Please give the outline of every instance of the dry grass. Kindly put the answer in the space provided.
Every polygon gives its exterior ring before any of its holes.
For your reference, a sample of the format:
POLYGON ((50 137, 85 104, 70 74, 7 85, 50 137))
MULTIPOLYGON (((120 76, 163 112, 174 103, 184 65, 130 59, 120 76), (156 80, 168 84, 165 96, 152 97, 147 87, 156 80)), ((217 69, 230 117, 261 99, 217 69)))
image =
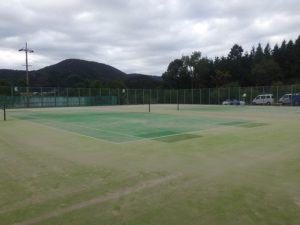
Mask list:
MULTIPOLYGON (((300 158, 299 143, 300 107, 230 107, 204 106, 181 106, 182 112, 171 106, 153 106, 151 114, 160 118, 159 123, 165 122, 166 126, 178 129, 184 123, 192 128, 179 135, 177 140, 176 135, 157 138, 138 137, 130 142, 119 143, 106 141, 99 138, 89 138, 78 131, 69 132, 62 127, 52 127, 53 125, 30 120, 22 120, 12 117, 15 112, 8 111, 8 121, 0 123, 0 224, 90 224, 128 224, 132 225, 151 224, 170 224, 174 225, 191 224, 299 224, 300 218, 300 208, 298 203, 300 198, 299 162, 300 158), (176 118, 182 121, 172 125, 169 118, 176 118), (195 129, 199 122, 203 121, 204 128, 195 129), (233 123, 236 121, 249 121, 243 124, 233 123), (172 174, 181 174, 175 179, 172 174), (226 121, 233 124, 222 125, 226 121), (208 121, 218 121, 211 123, 207 125, 208 121), (198 122, 192 123, 196 118, 198 122)), ((111 112, 144 113, 145 106, 112 107, 72 108, 71 112, 111 112)), ((147 120, 142 118, 133 118, 135 126, 140 122, 152 128, 154 119, 147 120)), ((53 109, 32 110, 50 113, 71 113, 69 109, 53 109)), ((133 131, 123 131, 127 134, 133 131)))

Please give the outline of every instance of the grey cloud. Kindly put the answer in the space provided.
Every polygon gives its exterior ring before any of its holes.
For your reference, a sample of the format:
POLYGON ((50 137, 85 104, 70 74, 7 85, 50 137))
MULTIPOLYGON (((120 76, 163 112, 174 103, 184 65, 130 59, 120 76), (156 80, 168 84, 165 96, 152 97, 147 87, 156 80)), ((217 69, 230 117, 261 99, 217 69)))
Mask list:
MULTIPOLYGON (((126 1, 122 0, 46 0, 42 1, 34 0, 2 0, 0 4, 0 37, 1 45, 0 52, 14 52, 18 57, 17 49, 23 46, 25 41, 28 41, 30 46, 36 50, 35 56, 31 56, 36 68, 51 64, 66 58, 81 58, 110 64, 128 73, 137 72, 160 75, 165 71, 170 61, 197 50, 202 52, 204 56, 213 57, 228 53, 232 45, 237 43, 243 46, 245 50, 250 50, 251 46, 260 42, 264 44, 268 42, 283 41, 279 38, 295 39, 299 34, 298 25, 300 21, 298 14, 300 10, 300 3, 295 0, 280 1, 282 0, 249 1, 227 0, 229 1, 213 0, 208 1, 200 0, 191 0, 187 1, 179 0, 151 0, 147 1, 135 0, 126 1)), ((2 60, 0 55, 0 68, 6 68, 8 60, 2 60)))

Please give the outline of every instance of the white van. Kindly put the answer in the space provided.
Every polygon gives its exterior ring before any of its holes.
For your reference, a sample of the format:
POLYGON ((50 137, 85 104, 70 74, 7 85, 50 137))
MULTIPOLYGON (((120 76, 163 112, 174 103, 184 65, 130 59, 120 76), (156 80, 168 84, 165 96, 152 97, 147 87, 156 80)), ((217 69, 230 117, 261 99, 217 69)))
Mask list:
POLYGON ((252 104, 265 104, 269 105, 274 103, 273 95, 271 94, 262 94, 264 95, 259 95, 254 98, 252 102, 252 104))
POLYGON ((278 102, 282 104, 291 104, 292 96, 292 94, 284 94, 279 100, 278 102))

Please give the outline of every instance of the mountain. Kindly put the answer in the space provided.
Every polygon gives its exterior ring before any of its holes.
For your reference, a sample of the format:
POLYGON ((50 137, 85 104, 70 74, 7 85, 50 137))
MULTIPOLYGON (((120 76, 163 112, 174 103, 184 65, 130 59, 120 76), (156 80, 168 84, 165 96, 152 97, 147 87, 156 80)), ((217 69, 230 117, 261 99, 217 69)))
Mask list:
POLYGON ((20 70, 14 70, 4 69, 0 69, 0 80, 14 81, 18 81, 23 79, 27 79, 25 77, 25 72, 20 70))
POLYGON ((137 88, 141 87, 146 88, 156 88, 160 86, 162 82, 162 78, 157 76, 150 75, 138 74, 134 73, 136 74, 128 74, 128 76, 125 80, 125 83, 126 87, 131 88, 137 88))
MULTIPOLYGON (((162 77, 139 74, 127 74, 111 66, 101 63, 76 59, 67 59, 54 65, 48 66, 39 70, 29 72, 30 82, 30 86, 67 87, 76 87, 87 86, 90 84, 101 83, 101 86, 120 86, 131 88, 155 88, 161 85, 162 77)), ((0 70, 0 80, 16 84, 20 83, 21 80, 24 85, 25 79, 25 72, 16 70, 0 70)))

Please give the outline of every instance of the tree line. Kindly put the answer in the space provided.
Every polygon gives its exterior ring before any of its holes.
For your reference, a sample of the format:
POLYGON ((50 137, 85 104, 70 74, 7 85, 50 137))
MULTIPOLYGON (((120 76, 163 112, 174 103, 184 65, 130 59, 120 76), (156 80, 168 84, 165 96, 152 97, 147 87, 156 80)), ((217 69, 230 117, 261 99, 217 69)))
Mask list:
POLYGON ((284 40, 280 45, 276 44, 272 49, 269 43, 264 46, 260 44, 252 48, 250 52, 245 52, 242 46, 234 43, 227 56, 217 57, 210 59, 202 56, 201 51, 196 51, 188 56, 183 56, 179 59, 173 60, 168 66, 167 71, 162 74, 163 84, 163 88, 185 89, 222 87, 239 86, 265 86, 291 84, 300 82, 300 36, 294 41, 291 40, 287 42, 284 40))

